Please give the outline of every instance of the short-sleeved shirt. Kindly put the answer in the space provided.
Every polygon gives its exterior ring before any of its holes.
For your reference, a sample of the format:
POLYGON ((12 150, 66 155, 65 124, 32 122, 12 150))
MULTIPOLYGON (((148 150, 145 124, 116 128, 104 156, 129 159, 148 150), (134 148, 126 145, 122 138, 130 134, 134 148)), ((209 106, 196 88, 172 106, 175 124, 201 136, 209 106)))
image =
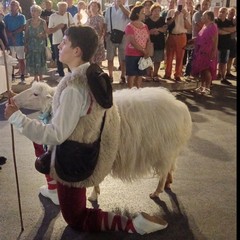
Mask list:
MULTIPOLYGON (((165 37, 164 33, 161 32, 157 35, 151 35, 150 33, 150 37, 151 41, 154 45, 154 50, 161 50, 165 48, 165 37)), ((154 21, 150 18, 148 18, 145 22, 145 23, 148 27, 149 30, 156 28, 158 28, 163 27, 166 23, 165 24, 165 19, 164 17, 160 17, 157 21, 154 21)))
POLYGON ((67 12, 71 13, 72 17, 77 13, 78 13, 78 9, 75 5, 71 5, 73 6, 67 8, 67 12))
POLYGON ((48 25, 49 19, 48 21, 48 17, 50 17, 50 15, 51 15, 56 12, 56 11, 52 9, 50 10, 45 9, 45 10, 42 11, 41 16, 46 22, 48 25))
MULTIPOLYGON (((149 38, 149 30, 146 24, 145 24, 140 28, 135 27, 135 26, 130 23, 126 26, 125 31, 126 36, 129 35, 134 35, 135 40, 142 48, 146 48, 146 45, 149 38)), ((143 53, 140 51, 134 48, 132 44, 129 41, 126 45, 125 51, 125 55, 130 56, 143 56, 143 53)))
MULTIPOLYGON (((120 8, 116 9, 114 5, 106 9, 105 16, 105 23, 107 26, 107 32, 111 32, 110 15, 110 8, 112 9, 111 11, 112 29, 116 29, 122 31, 124 31, 126 26, 129 22, 130 21, 128 17, 124 14, 120 8)), ((128 9, 128 8, 126 5, 125 7, 128 9)))
MULTIPOLYGON (((225 35, 219 34, 218 35, 218 48, 219 50, 230 49, 231 43, 231 33, 227 34, 223 34, 225 35)), ((219 29, 227 27, 231 27, 233 26, 231 21, 227 19, 226 18, 223 22, 221 19, 217 18, 216 17, 215 22, 217 25, 219 29)))
MULTIPOLYGON (((69 25, 73 25, 74 23, 73 18, 71 14, 67 12, 63 15, 61 15, 56 12, 57 13, 53 13, 49 18, 49 21, 48 28, 53 28, 58 25, 62 23, 65 24, 69 25)), ((57 31, 53 33, 53 45, 60 44, 63 38, 63 34, 62 29, 58 29, 57 31)))
MULTIPOLYGON (((6 30, 12 32, 25 25, 26 23, 26 19, 24 15, 20 13, 19 13, 16 15, 15 16, 10 13, 8 13, 8 14, 4 16, 3 21, 4 21, 6 26, 6 30)), ((14 41, 12 38, 8 38, 9 46, 24 46, 24 33, 23 31, 15 34, 15 36, 14 41)))

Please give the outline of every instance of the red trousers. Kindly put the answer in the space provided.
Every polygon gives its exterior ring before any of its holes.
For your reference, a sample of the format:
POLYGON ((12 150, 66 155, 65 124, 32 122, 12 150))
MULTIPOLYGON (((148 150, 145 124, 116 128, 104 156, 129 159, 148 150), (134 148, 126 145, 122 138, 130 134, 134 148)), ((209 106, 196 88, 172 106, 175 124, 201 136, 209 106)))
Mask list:
POLYGON ((76 230, 83 232, 89 231, 87 232, 105 231, 109 230, 114 231, 123 231, 131 233, 136 232, 132 223, 132 219, 130 219, 124 216, 117 215, 113 213, 104 212, 100 209, 86 208, 86 188, 80 188, 68 187, 58 182, 57 183, 57 189, 59 201, 60 206, 63 218, 64 218, 68 225, 76 230))
POLYGON ((185 51, 184 48, 186 46, 187 40, 186 34, 182 34, 178 35, 169 34, 169 35, 166 41, 166 63, 165 76, 170 77, 171 77, 172 71, 172 65, 174 57, 175 56, 176 63, 174 77, 182 77, 183 59, 185 51))

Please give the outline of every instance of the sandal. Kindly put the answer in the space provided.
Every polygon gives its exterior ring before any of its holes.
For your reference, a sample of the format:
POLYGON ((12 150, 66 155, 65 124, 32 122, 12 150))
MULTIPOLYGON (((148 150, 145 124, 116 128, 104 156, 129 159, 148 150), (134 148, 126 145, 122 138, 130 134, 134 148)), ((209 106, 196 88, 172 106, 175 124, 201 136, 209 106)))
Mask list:
POLYGON ((119 83, 121 84, 125 84, 126 82, 126 78, 123 76, 121 76, 121 79, 119 83))

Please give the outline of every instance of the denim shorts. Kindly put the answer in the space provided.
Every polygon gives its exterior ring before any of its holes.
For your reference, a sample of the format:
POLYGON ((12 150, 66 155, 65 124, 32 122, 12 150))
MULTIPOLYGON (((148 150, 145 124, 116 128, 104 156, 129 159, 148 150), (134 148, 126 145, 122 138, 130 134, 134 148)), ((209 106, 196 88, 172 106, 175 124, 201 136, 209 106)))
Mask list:
POLYGON ((125 56, 126 70, 126 76, 142 76, 146 75, 146 70, 139 70, 138 66, 138 62, 141 57, 139 56, 125 56))
POLYGON ((222 49, 224 50, 219 50, 218 55, 218 63, 225 64, 228 62, 230 50, 228 49, 222 49))

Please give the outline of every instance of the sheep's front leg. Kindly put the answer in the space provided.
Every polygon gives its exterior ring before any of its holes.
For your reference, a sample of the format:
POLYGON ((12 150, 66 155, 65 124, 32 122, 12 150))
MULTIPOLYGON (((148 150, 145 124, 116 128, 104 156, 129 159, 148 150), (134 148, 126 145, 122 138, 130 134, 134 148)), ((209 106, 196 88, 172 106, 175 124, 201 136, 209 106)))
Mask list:
POLYGON ((92 201, 97 201, 98 200, 98 196, 100 193, 100 189, 99 185, 95 186, 94 186, 91 194, 88 198, 88 200, 94 202, 92 201))

